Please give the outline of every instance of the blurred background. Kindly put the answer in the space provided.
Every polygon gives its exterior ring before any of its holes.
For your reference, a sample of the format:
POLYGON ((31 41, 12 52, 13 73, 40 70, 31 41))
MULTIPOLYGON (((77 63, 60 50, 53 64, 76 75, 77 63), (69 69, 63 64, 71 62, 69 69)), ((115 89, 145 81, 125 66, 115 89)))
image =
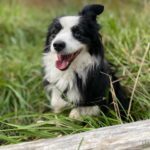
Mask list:
POLYGON ((64 113, 57 115, 50 112, 49 105, 42 83, 42 64, 41 62, 47 28, 54 17, 61 15, 76 15, 85 4, 98 3, 105 5, 104 13, 99 16, 98 21, 102 27, 101 32, 106 54, 108 60, 115 64, 122 84, 126 86, 131 93, 132 106, 130 113, 130 121, 136 121, 150 118, 150 51, 147 47, 150 40, 150 0, 94 0, 23 0, 0 0, 0 144, 7 144, 42 138, 55 137, 89 130, 100 127, 121 123, 122 121, 116 117, 116 113, 111 111, 108 115, 102 114, 97 118, 86 117, 83 121, 79 121, 75 123, 67 117, 68 113, 64 113), (38 123, 39 120, 44 120, 40 123, 38 123))

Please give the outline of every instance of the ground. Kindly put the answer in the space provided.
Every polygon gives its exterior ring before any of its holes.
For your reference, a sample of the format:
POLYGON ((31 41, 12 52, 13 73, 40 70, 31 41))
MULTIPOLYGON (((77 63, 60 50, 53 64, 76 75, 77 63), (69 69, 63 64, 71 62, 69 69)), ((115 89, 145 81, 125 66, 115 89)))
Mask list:
MULTIPOLYGON (((87 0, 83 2, 79 1, 59 0, 55 1, 41 0, 30 0, 25 1, 15 0, 1 0, 0 3, 0 144, 8 144, 15 143, 43 138, 57 137, 68 134, 72 134, 110 125, 118 124, 122 122, 116 115, 116 113, 112 111, 108 114, 102 114, 98 117, 85 117, 82 121, 78 121, 68 118, 68 111, 57 115, 51 112, 50 113, 49 104, 42 83, 42 71, 41 60, 47 26, 55 16, 65 14, 76 14, 85 3, 92 2, 87 0)), ((118 69, 118 75, 120 78, 122 84, 127 87, 131 94, 131 109, 129 112, 129 122, 133 121, 142 120, 150 118, 150 50, 148 47, 148 42, 150 42, 150 30, 149 26, 150 22, 149 11, 150 5, 150 1, 130 0, 124 1, 114 0, 113 2, 106 0, 102 2, 105 6, 105 12, 99 17, 98 22, 102 24, 101 33, 103 36, 103 42, 105 46, 106 55, 107 59, 114 63, 118 69)))

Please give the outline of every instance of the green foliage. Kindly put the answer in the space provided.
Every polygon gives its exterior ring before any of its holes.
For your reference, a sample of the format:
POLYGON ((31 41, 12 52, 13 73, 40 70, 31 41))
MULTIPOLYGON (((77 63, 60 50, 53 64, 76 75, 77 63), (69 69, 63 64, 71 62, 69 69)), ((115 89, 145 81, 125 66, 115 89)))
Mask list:
MULTIPOLYGON (((91 129, 110 125, 118 124, 122 121, 116 117, 116 113, 111 111, 109 115, 101 113, 100 117, 96 118, 86 117, 81 121, 76 121, 68 118, 68 111, 58 115, 50 112, 49 107, 49 103, 45 95, 42 83, 41 63, 42 53, 47 27, 52 18, 62 13, 67 13, 74 14, 75 11, 79 10, 78 2, 73 6, 69 2, 67 6, 63 5, 58 6, 63 9, 57 9, 58 5, 54 7, 52 5, 46 6, 44 3, 43 6, 37 6, 18 3, 14 0, 12 1, 1 1, 0 4, 0 143, 3 144, 17 143, 34 139, 54 137, 86 131, 91 129), (78 10, 76 10, 75 6, 77 6, 78 10)), ((106 53, 106 57, 116 65, 118 69, 118 75, 123 77, 122 83, 132 92, 142 60, 144 54, 147 46, 150 41, 150 34, 149 23, 150 25, 149 9, 150 3, 145 1, 138 3, 134 1, 127 3, 120 3, 107 1, 104 3, 106 7, 104 14, 100 16, 98 20, 102 25, 103 42, 105 46, 106 53)), ((149 50, 144 61, 138 80, 133 97, 132 108, 130 114, 130 121, 150 118, 150 52, 149 50)))

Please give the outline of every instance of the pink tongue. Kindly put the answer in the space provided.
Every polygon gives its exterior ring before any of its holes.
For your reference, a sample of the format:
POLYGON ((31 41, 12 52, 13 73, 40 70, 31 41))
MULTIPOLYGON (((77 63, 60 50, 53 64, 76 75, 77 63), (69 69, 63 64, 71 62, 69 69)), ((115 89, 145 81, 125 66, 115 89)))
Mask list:
POLYGON ((69 62, 65 60, 61 61, 62 60, 57 60, 56 63, 56 67, 61 70, 64 70, 68 67, 69 63, 69 62))
POLYGON ((56 67, 61 70, 64 70, 69 66, 70 62, 70 56, 68 55, 69 56, 58 55, 57 58, 58 56, 58 60, 56 62, 56 67))

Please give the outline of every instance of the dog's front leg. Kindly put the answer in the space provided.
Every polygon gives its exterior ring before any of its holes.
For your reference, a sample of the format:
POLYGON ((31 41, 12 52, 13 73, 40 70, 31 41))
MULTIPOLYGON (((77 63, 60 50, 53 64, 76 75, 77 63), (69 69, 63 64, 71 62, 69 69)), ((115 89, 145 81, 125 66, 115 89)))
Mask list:
POLYGON ((69 117, 75 119, 79 119, 84 116, 98 116, 100 113, 100 108, 96 105, 94 106, 89 106, 81 107, 77 107, 72 109, 69 115, 69 117))
POLYGON ((52 91, 52 95, 50 103, 51 103, 51 107, 54 113, 60 113, 64 108, 68 106, 68 103, 62 99, 61 94, 61 93, 58 89, 54 88, 52 91))

